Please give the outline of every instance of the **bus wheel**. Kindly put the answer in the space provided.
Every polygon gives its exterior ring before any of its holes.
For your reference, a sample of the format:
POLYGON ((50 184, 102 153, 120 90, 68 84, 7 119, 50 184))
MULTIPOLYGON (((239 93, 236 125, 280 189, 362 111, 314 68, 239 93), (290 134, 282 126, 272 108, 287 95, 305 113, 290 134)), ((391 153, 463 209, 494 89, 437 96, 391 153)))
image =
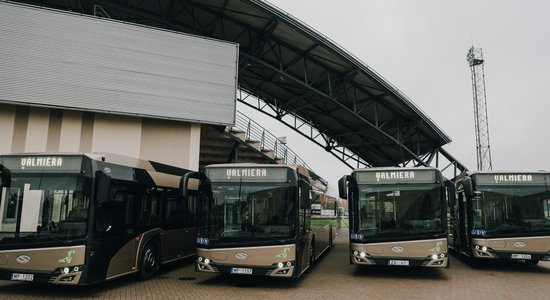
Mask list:
POLYGON ((531 265, 536 265, 538 264, 539 260, 525 260, 526 264, 531 265))
POLYGON ((141 260, 140 275, 141 279, 145 280, 151 278, 159 268, 159 262, 157 249, 153 243, 147 243, 142 253, 141 260))

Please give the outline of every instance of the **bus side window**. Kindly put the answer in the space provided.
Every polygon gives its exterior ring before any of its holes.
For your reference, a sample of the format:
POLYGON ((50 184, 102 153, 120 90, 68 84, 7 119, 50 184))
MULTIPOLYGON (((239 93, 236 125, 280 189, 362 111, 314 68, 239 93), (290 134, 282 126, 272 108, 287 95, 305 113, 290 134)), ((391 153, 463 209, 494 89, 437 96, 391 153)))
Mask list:
POLYGON ((161 221, 161 200, 163 197, 163 190, 157 190, 152 192, 147 195, 146 194, 142 203, 142 208, 140 216, 141 222, 147 225, 150 226, 158 225, 161 221))
POLYGON ((185 208, 185 204, 181 196, 178 195, 177 190, 166 190, 166 196, 165 215, 166 223, 169 225, 177 225, 179 226, 185 224, 185 216, 186 212, 185 208))
POLYGON ((105 232, 121 233, 135 226, 136 221, 135 212, 136 199, 139 199, 140 191, 135 185, 119 181, 112 181, 110 200, 99 205, 98 210, 98 214, 96 220, 96 228, 98 231, 105 232))

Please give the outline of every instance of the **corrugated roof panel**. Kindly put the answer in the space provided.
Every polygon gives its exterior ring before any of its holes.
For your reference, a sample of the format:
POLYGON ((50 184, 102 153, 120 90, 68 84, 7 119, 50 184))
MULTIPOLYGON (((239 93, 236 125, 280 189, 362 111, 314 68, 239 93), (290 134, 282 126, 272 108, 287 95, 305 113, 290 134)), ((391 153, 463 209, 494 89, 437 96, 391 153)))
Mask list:
POLYGON ((4 3, 0 3, 0 87, 0 101, 19 102, 39 105, 56 106, 115 113, 119 113, 227 125, 234 123, 236 96, 238 45, 225 42, 102 19, 4 3))

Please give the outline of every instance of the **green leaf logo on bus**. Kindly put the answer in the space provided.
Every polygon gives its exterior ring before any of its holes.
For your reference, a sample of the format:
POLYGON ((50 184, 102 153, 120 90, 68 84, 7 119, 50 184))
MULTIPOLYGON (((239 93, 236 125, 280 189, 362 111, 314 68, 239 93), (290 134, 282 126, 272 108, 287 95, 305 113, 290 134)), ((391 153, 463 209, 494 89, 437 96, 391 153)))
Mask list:
POLYGON ((58 263, 71 263, 71 262, 73 258, 76 253, 76 251, 74 250, 70 250, 69 252, 68 250, 67 256, 65 258, 58 260, 58 263))
POLYGON ((430 251, 439 252, 440 252, 441 248, 441 246, 442 242, 440 241, 438 241, 435 246, 435 247, 430 249, 430 251))
POLYGON ((279 254, 275 255, 275 257, 280 258, 286 258, 288 254, 289 250, 289 247, 285 247, 287 248, 284 248, 282 252, 279 254))

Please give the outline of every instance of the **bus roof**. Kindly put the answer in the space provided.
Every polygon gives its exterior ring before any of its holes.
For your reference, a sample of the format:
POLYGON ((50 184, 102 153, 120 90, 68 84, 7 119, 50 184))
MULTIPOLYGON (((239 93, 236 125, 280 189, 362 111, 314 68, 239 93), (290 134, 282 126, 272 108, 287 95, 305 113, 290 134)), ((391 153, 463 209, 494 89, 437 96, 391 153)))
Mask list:
POLYGON ((31 152, 29 153, 18 153, 0 154, 0 156, 85 156, 93 160, 116 164, 147 170, 168 173, 172 173, 176 172, 184 174, 192 171, 190 170, 168 165, 158 162, 124 155, 111 153, 95 152, 31 152), (160 170, 163 169, 172 169, 172 171, 160 170))
POLYGON ((353 171, 352 176, 359 182, 366 184, 412 184, 435 183, 439 183, 443 182, 442 174, 438 169, 431 167, 377 167, 373 168, 364 168, 353 171))
POLYGON ((256 167, 265 168, 289 168, 306 177, 310 180, 310 184, 314 189, 319 191, 326 192, 328 184, 324 179, 312 171, 305 167, 300 165, 288 164, 268 164, 246 163, 228 163, 224 164, 214 164, 206 166, 205 168, 258 168, 256 167))
POLYGON ((547 185, 550 181, 550 172, 544 170, 528 171, 520 171, 516 170, 512 171, 500 170, 490 170, 486 171, 482 171, 464 172, 457 177, 456 181, 461 181, 466 177, 470 177, 474 179, 476 184, 481 185, 547 185))
POLYGON ((491 175, 496 174, 550 174, 550 171, 544 170, 484 170, 482 171, 468 171, 462 174, 464 174, 470 176, 478 174, 482 175, 483 174, 491 175))
POLYGON ((354 172, 372 172, 391 171, 395 171, 424 170, 437 170, 437 169, 433 167, 419 166, 417 167, 380 167, 362 168, 354 170, 354 172))
POLYGON ((157 162, 118 154, 94 152, 90 153, 66 152, 35 152, 31 153, 13 153, 0 155, 0 157, 29 157, 52 156, 83 156, 92 160, 106 163, 120 165, 132 168, 141 169, 147 172, 156 185, 176 188, 179 187, 180 178, 185 174, 191 172, 190 170, 172 166, 157 162))

